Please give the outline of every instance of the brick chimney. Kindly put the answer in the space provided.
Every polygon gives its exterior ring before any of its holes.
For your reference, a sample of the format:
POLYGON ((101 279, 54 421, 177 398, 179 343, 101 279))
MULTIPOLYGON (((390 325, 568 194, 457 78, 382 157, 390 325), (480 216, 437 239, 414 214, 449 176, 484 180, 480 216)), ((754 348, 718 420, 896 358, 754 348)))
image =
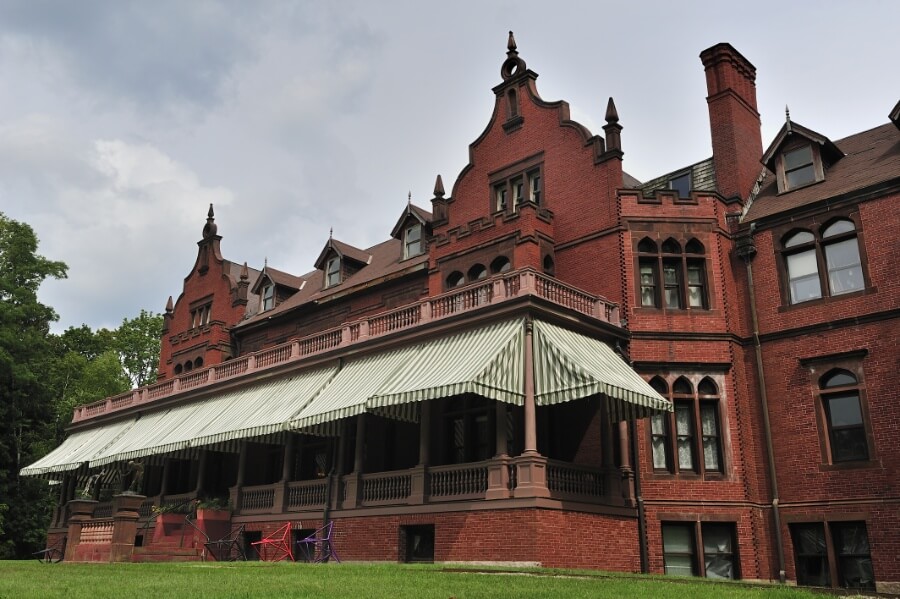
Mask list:
POLYGON ((755 81, 756 69, 748 60, 729 44, 720 43, 703 51, 700 56, 706 74, 708 95, 707 99, 716 178, 719 193, 726 198, 739 197, 742 201, 746 199, 761 170, 762 146, 760 120, 757 105, 755 81))

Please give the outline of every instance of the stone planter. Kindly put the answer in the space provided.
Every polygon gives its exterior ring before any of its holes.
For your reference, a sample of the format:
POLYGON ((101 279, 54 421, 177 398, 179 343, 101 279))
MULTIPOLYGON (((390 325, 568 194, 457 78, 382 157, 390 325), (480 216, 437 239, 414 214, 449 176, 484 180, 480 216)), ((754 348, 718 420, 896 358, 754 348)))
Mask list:
POLYGON ((232 512, 227 509, 220 509, 198 508, 196 514, 196 519, 197 527, 206 534, 209 539, 214 541, 222 538, 228 535, 231 531, 231 524, 232 512))

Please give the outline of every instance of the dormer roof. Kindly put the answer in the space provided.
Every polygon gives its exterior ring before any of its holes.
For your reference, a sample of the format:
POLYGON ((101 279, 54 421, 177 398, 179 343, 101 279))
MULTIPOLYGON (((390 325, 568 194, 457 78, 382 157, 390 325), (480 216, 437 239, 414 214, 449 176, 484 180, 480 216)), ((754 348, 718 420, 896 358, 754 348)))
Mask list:
POLYGON ((302 278, 273 268, 267 264, 256 279, 251 289, 253 293, 259 294, 260 289, 264 286, 266 281, 271 281, 274 285, 296 291, 302 287, 304 282, 302 278))
POLYGON ((785 123, 770 146, 764 153, 761 162, 774 173, 776 168, 775 162, 784 145, 795 140, 799 137, 819 145, 822 158, 826 166, 830 166, 845 155, 829 138, 792 121, 788 115, 785 123))
POLYGON ((899 100, 891 111, 889 115, 890 119, 899 130, 900 128, 900 102, 899 100))
POLYGON ((372 259, 372 255, 365 251, 345 243, 333 238, 329 238, 328 242, 320 253, 314 265, 318 269, 324 269, 327 258, 333 253, 338 254, 342 259, 351 263, 355 263, 359 268, 368 265, 372 259))
POLYGON ((395 225, 391 233, 391 237, 398 239, 402 238, 405 225, 411 218, 417 221, 425 228, 430 228, 432 219, 431 213, 419 207, 409 203, 395 225))

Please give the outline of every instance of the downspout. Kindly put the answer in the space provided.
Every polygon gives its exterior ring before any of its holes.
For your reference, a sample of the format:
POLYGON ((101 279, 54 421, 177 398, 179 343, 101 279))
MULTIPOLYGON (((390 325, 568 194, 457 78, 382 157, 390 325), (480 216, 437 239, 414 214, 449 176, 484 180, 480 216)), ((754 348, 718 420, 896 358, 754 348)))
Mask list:
POLYGON ((778 488, 770 419, 768 406, 765 375, 762 357, 751 260, 756 252, 752 237, 756 227, 752 222, 745 242, 736 244, 737 253, 744 261, 747 273, 747 277, 756 364, 758 377, 760 384, 760 398, 762 406, 763 422, 767 453, 768 471, 772 489, 772 506, 775 529, 776 549, 778 561, 780 583, 786 583, 784 546, 782 534, 778 488))
POLYGON ((639 544, 641 574, 649 574, 649 556, 647 536, 646 517, 641 489, 637 432, 636 421, 632 420, 630 424, 631 448, 633 455, 633 465, 634 487, 638 513, 638 522, 639 544))

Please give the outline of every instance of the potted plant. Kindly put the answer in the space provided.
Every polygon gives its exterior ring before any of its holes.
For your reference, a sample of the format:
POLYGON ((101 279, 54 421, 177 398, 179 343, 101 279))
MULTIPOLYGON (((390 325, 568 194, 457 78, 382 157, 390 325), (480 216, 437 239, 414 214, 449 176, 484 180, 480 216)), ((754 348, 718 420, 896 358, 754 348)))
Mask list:
POLYGON ((157 506, 153 506, 152 512, 155 517, 155 525, 153 538, 155 543, 165 537, 180 536, 185 524, 185 517, 190 511, 192 507, 191 503, 180 503, 157 506))

